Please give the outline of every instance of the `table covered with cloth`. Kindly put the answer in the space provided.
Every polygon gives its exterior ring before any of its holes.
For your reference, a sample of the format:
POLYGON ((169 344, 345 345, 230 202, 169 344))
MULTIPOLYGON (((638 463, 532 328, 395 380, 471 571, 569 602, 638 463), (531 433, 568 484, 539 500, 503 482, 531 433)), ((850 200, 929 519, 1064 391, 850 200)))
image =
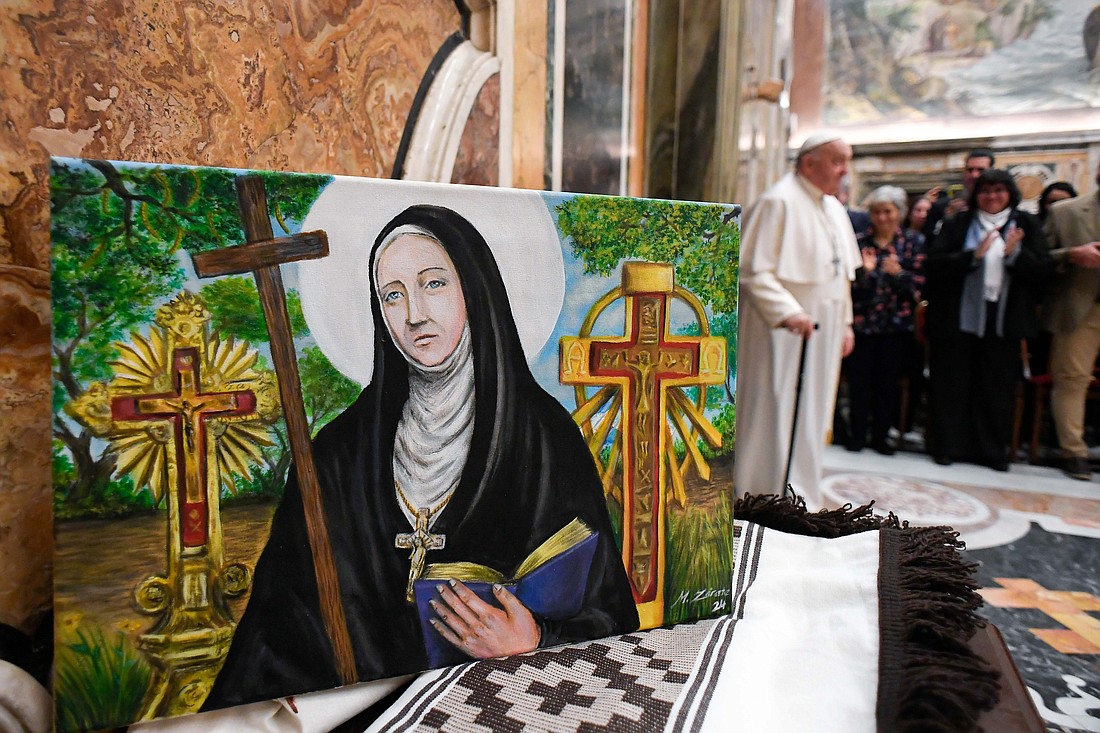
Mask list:
POLYGON ((771 496, 742 497, 735 508, 737 542, 730 613, 722 617, 432 671, 412 678, 379 681, 273 702, 132 726, 134 733, 253 731, 320 733, 324 731, 702 731, 738 729, 757 731, 968 731, 998 699, 997 673, 966 645, 981 622, 972 566, 962 561, 958 536, 948 528, 909 527, 894 517, 875 517, 868 506, 810 513, 800 501, 771 496))

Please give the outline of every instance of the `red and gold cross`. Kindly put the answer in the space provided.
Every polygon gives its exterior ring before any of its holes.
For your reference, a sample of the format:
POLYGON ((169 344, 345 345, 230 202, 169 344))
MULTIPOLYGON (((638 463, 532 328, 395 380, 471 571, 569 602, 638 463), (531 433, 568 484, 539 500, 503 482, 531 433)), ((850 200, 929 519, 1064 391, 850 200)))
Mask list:
POLYGON ((165 420, 172 426, 172 441, 177 459, 176 486, 180 518, 180 543, 183 548, 205 547, 210 535, 208 524, 210 514, 207 478, 209 472, 207 422, 211 417, 244 417, 254 414, 257 400, 253 391, 205 392, 201 386, 199 353, 197 347, 174 348, 171 371, 172 390, 166 393, 116 396, 111 399, 111 417, 118 422, 134 421, 165 420))
MULTIPOLYGON (((696 466, 707 479, 710 473, 695 443, 695 436, 679 413, 683 410, 712 445, 721 445, 720 436, 702 415, 701 403, 697 408, 676 388, 722 384, 726 376, 726 339, 708 336, 674 336, 670 334, 670 307, 674 296, 685 297, 705 326, 705 314, 696 299, 675 286, 672 266, 664 263, 628 262, 623 264, 622 285, 595 305, 580 336, 560 339, 560 379, 563 384, 600 386, 604 388, 573 415, 579 424, 586 424, 597 410, 610 402, 610 412, 621 411, 620 439, 613 442, 613 451, 622 450, 623 561, 628 573, 643 629, 663 623, 666 552, 666 488, 671 481, 683 497, 683 481, 668 423, 672 420, 696 466), (587 337, 587 332, 607 297, 623 298, 625 309, 624 334, 620 337, 587 337)), ((598 462, 613 421, 607 418, 589 437, 589 444, 598 462)), ((613 453, 604 470, 605 478, 613 469, 617 458, 613 453)))
POLYGON ((111 364, 115 376, 109 384, 96 383, 65 408, 69 415, 88 427, 94 436, 108 441, 117 458, 117 473, 132 477, 136 491, 149 490, 157 503, 166 498, 166 572, 144 578, 134 590, 134 602, 141 611, 159 617, 153 627, 136 638, 137 646, 148 658, 155 671, 143 705, 143 718, 196 711, 202 703, 227 652, 235 626, 226 600, 248 590, 252 571, 242 563, 224 561, 219 499, 222 486, 235 490, 236 482, 249 477, 253 466, 262 459, 262 446, 272 444, 267 434, 280 413, 277 383, 272 373, 254 368, 259 354, 242 343, 220 339, 210 332, 211 314, 198 297, 185 291, 159 309, 147 336, 133 334, 131 343, 114 343, 118 356, 111 364))

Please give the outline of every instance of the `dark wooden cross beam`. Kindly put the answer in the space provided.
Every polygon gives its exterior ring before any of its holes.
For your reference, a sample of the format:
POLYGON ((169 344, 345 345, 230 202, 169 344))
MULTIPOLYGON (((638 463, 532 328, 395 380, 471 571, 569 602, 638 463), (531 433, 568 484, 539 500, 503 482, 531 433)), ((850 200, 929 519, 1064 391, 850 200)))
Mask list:
POLYGON ((284 414, 303 503, 307 530, 311 547, 323 621, 334 651, 338 674, 345 685, 357 682, 357 673, 328 532, 302 397, 300 379, 279 264, 328 256, 328 242, 325 232, 319 231, 278 238, 273 235, 263 180, 258 176, 241 176, 236 179, 236 188, 247 244, 192 255, 194 267, 200 278, 253 272, 268 328, 272 357, 278 378, 284 414))

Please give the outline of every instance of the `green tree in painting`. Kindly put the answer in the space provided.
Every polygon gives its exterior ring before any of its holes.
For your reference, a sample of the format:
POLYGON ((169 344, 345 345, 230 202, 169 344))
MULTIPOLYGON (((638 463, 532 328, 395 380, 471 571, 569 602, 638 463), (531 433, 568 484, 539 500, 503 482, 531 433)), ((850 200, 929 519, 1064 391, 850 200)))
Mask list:
MULTIPOLYGON (((199 295, 212 315, 211 325, 216 334, 231 335, 254 344, 268 341, 267 329, 254 279, 250 276, 233 276, 215 279, 202 287, 199 295)), ((307 334, 308 330, 301 307, 300 299, 295 290, 287 291, 287 307, 292 333, 296 338, 307 334)))
MULTIPOLYGON (((105 161, 54 161, 51 167, 51 235, 53 246, 52 296, 53 302, 54 435, 71 457, 72 470, 60 473, 55 493, 63 504, 82 503, 109 489, 116 459, 109 453, 96 454, 90 433, 64 416, 62 406, 81 395, 91 381, 111 379, 109 361, 117 355, 111 344, 151 321, 156 306, 181 288, 185 275, 179 257, 182 252, 194 252, 243 242, 233 182, 238 173, 230 170, 128 165, 122 166, 105 161)), ((278 222, 299 221, 331 177, 265 173, 270 206, 278 222)))
MULTIPOLYGON (((200 295, 213 315, 212 325, 215 332, 255 343, 267 341, 267 331, 255 282, 251 277, 226 277, 211 282, 200 291, 200 295)), ((336 370, 317 346, 299 348, 298 365, 308 426, 312 435, 356 399, 360 391, 359 385, 336 370)), ((266 465, 254 483, 255 491, 272 496, 281 491, 292 458, 285 425, 280 421, 274 428, 276 444, 263 450, 266 465)), ((292 290, 287 292, 287 304, 292 332, 297 340, 308 335, 308 328, 304 318, 298 293, 292 290)))
MULTIPOLYGON (((676 282, 692 292, 712 311, 711 334, 727 338, 729 365, 736 364, 736 317, 738 261, 740 237, 736 210, 684 202, 585 196, 576 196, 557 205, 559 229, 571 239, 573 254, 583 262, 585 273, 609 276, 623 259, 642 259, 673 264, 676 282)), ((709 388, 707 398, 708 407, 721 409, 717 423, 723 434, 723 454, 733 448, 733 395, 728 382, 725 387, 709 388)), ((699 334, 689 328, 684 333, 699 334)))
POLYGON ((576 196, 557 206, 559 228, 572 239, 572 253, 584 263, 585 272, 608 276, 623 259, 637 258, 674 264, 677 283, 692 291, 716 314, 736 311, 738 259, 740 236, 735 211, 674 201, 576 196))

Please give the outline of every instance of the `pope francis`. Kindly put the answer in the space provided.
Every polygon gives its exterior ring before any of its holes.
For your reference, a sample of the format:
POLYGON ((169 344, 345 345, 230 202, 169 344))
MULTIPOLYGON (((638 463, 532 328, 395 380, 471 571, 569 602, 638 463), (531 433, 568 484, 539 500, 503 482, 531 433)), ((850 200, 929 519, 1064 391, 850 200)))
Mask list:
POLYGON ((799 150, 794 169, 767 190, 745 214, 740 270, 739 373, 736 399, 738 422, 735 479, 737 493, 782 493, 789 465, 789 483, 812 509, 821 508, 820 471, 827 430, 831 424, 841 359, 853 348, 851 282, 862 259, 844 206, 835 198, 852 157, 852 148, 834 133, 819 133, 809 136, 799 150), (806 352, 797 425, 793 425, 801 350, 805 340, 806 352), (794 429, 793 454, 789 454, 794 429))

